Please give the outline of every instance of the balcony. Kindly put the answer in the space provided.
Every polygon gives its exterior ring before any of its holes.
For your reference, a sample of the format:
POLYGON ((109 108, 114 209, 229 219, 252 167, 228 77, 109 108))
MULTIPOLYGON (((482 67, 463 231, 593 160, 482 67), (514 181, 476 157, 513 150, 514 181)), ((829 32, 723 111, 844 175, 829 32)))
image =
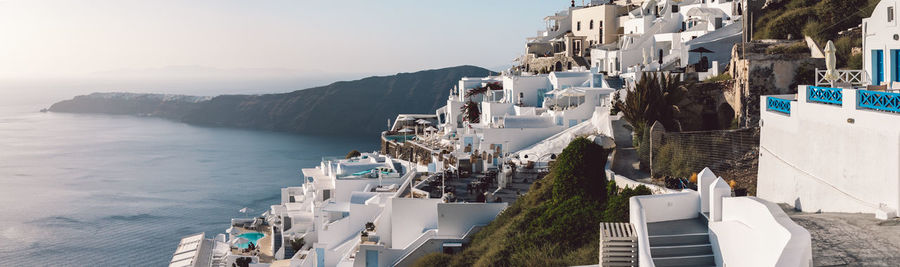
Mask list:
POLYGON ((830 106, 835 108, 847 110, 853 113, 864 112, 872 112, 894 114, 900 113, 900 92, 892 92, 850 89, 815 86, 801 86, 798 91, 799 96, 791 95, 782 95, 766 96, 765 105, 765 110, 777 113, 792 115, 792 105, 800 105, 805 107, 793 107, 807 109, 805 104, 821 104, 818 106, 830 106), (798 96, 800 101, 796 101, 798 96))
POLYGON ((838 105, 842 105, 843 96, 841 88, 822 87, 816 86, 807 86, 807 101, 810 102, 838 105))
POLYGON ((825 77, 827 70, 816 69, 816 78, 815 78, 817 86, 828 86, 841 84, 856 87, 863 87, 869 83, 869 79, 867 73, 863 70, 836 70, 837 74, 837 79, 833 81, 828 81, 825 77))
POLYGON ((900 93, 874 91, 860 90, 857 93, 857 101, 858 99, 857 107, 865 109, 869 109, 886 112, 896 113, 900 112, 900 93))
POLYGON ((791 104, 792 100, 785 99, 774 96, 766 96, 766 109, 770 111, 780 112, 785 114, 790 115, 791 111, 791 104))

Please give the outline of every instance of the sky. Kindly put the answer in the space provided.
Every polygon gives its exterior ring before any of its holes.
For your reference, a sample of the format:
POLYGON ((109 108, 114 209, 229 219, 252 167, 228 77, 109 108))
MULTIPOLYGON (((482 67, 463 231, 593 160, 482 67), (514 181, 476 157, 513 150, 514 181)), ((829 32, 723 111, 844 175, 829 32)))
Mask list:
POLYGON ((0 80, 57 79, 96 79, 110 77, 129 77, 135 79, 180 79, 187 83, 189 77, 210 78, 243 76, 260 78, 335 77, 390 74, 460 65, 473 65, 494 69, 511 64, 513 59, 523 52, 525 39, 543 27, 543 17, 568 6, 570 1, 490 1, 478 0, 422 1, 403 0, 391 1, 349 1, 151 0, 0 0, 0 80))

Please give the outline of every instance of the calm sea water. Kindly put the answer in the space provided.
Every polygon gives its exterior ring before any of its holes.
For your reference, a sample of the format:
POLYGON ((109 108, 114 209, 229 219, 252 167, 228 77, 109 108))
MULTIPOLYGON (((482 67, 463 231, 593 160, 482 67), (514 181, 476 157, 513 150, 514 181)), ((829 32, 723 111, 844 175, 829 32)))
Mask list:
POLYGON ((377 137, 333 137, 307 136, 257 131, 198 127, 159 119, 119 116, 40 113, 34 108, 0 107, 0 266, 59 266, 68 265, 91 266, 166 266, 180 237, 204 231, 209 238, 226 230, 230 218, 246 217, 237 210, 248 206, 255 216, 279 201, 280 188, 301 184, 299 168, 315 166, 323 156, 343 155, 353 149, 368 151, 377 149, 377 137))

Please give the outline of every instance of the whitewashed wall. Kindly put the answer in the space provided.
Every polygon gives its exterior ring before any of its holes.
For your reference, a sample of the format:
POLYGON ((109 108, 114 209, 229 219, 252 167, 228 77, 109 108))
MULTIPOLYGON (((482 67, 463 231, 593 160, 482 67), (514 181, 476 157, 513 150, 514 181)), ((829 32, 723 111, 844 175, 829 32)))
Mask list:
POLYGON ((437 204, 438 220, 438 235, 445 237, 461 237, 474 226, 479 225, 486 225, 492 221, 503 210, 508 206, 508 203, 441 203, 437 204))
POLYGON ((900 114, 882 112, 856 108, 856 90, 843 89, 843 106, 814 103, 806 103, 806 86, 800 86, 798 100, 792 103, 790 115, 766 110, 766 97, 761 98, 761 131, 758 179, 758 196, 773 202, 795 205, 807 212, 874 212, 881 203, 895 211, 900 207, 900 138, 900 114))
POLYGON ((437 213, 436 204, 441 202, 441 199, 396 198, 390 199, 391 211, 391 222, 392 248, 401 249, 405 248, 413 241, 422 234, 425 229, 437 229, 437 213))
POLYGON ((793 222, 776 204, 754 197, 724 197, 722 201, 722 222, 710 222, 710 239, 717 257, 717 265, 725 264, 736 267, 745 266, 749 267, 758 266, 812 266, 811 237, 807 230, 793 222))

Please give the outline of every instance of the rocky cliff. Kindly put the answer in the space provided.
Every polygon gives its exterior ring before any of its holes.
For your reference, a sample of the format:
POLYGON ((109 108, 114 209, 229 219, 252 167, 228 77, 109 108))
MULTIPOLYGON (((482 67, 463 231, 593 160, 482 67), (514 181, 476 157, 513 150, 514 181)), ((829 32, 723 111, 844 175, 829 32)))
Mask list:
POLYGON ((462 77, 473 77, 489 75, 489 70, 472 66, 454 67, 385 76, 368 77, 360 80, 336 82, 329 85, 279 94, 249 95, 225 95, 208 98, 151 94, 97 93, 59 102, 50 107, 50 112, 122 114, 160 117, 198 125, 246 128, 314 134, 340 134, 357 135, 377 133, 386 128, 387 119, 393 119, 398 113, 422 113, 433 114, 434 110, 446 104, 449 91, 462 77))

